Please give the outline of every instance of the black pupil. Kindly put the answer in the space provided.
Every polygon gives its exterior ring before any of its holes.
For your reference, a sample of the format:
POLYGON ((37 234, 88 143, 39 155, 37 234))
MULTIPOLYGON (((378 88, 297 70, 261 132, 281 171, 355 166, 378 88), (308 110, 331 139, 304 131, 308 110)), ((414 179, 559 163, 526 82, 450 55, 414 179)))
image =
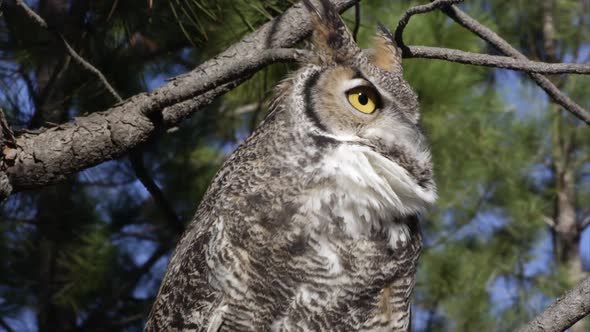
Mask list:
POLYGON ((358 94, 358 100, 361 105, 367 105, 369 101, 369 98, 367 94, 361 92, 361 93, 358 94))

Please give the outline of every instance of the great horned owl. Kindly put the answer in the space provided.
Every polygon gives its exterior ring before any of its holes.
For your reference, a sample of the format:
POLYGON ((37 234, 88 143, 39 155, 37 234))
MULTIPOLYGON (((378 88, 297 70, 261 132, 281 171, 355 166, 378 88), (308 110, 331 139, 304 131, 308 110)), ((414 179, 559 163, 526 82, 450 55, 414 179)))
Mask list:
POLYGON ((172 258, 146 326, 147 331, 408 331, 410 319, 410 302, 421 243, 417 214, 436 199, 430 153, 420 129, 417 97, 402 76, 401 57, 388 30, 380 26, 372 49, 362 51, 354 41, 336 11, 324 0, 320 11, 306 1, 314 26, 314 57, 280 85, 271 112, 260 126, 229 158, 215 177, 172 258))

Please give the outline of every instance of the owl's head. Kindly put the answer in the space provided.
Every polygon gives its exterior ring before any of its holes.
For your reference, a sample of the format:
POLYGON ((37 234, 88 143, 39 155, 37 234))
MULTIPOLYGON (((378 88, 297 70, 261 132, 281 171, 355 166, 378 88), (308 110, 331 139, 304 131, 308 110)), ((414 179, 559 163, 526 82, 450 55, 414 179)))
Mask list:
POLYGON ((319 9, 308 0, 304 0, 313 24, 313 55, 279 90, 280 97, 277 101, 301 119, 310 135, 320 138, 321 144, 366 146, 399 166, 400 172, 408 175, 408 179, 399 179, 410 190, 414 191, 422 203, 432 203, 436 197, 432 171, 431 156, 419 124, 420 113, 417 96, 403 77, 401 62, 401 50, 397 47, 390 31, 380 25, 374 39, 372 48, 363 50, 356 43, 340 17, 328 0, 321 0, 319 9))

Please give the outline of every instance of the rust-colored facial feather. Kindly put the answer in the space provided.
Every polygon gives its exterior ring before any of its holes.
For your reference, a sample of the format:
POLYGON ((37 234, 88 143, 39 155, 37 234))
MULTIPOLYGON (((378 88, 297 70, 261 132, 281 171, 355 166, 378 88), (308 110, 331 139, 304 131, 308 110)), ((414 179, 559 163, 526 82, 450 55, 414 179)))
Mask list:
POLYGON ((345 91, 340 88, 342 83, 353 79, 355 75, 355 71, 348 67, 337 66, 324 71, 317 84, 316 96, 314 100, 314 108, 322 111, 317 113, 321 123, 330 123, 330 129, 334 134, 341 135, 356 135, 362 126, 370 121, 368 118, 359 117, 348 111, 351 107, 345 95, 345 91))
POLYGON ((391 34, 384 26, 380 25, 378 30, 380 30, 374 38, 372 53, 370 57, 371 62, 376 66, 384 70, 392 72, 402 72, 401 55, 401 49, 396 44, 391 34))

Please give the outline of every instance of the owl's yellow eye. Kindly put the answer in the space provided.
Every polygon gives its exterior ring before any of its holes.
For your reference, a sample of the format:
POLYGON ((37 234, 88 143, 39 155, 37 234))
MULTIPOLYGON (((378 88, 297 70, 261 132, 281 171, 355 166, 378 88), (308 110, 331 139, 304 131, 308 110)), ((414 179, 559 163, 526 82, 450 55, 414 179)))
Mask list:
POLYGON ((377 93, 373 89, 369 87, 361 86, 352 89, 346 92, 349 103, 358 111, 367 114, 371 114, 376 110, 378 102, 378 97, 377 93))

